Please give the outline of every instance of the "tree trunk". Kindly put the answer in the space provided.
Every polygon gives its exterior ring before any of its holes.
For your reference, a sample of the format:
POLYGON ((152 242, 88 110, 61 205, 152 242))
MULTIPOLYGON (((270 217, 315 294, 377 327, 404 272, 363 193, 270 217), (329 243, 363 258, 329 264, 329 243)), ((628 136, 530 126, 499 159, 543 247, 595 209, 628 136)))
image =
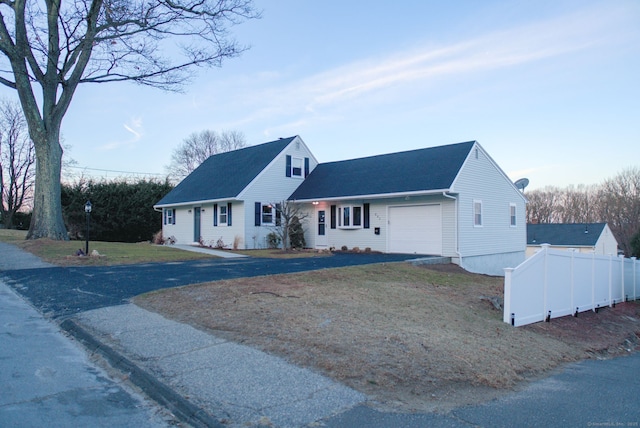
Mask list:
POLYGON ((59 142, 59 132, 48 132, 43 137, 44 141, 34 141, 36 150, 36 174, 33 204, 33 213, 27 239, 49 238, 55 240, 70 240, 62 217, 61 194, 61 167, 63 151, 59 142))

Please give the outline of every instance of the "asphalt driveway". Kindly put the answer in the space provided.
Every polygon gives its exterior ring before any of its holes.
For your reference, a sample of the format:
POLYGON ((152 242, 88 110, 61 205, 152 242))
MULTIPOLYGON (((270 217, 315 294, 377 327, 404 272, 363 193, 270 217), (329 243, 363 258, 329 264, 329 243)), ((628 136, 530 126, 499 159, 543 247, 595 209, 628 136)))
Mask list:
POLYGON ((206 260, 99 267, 49 267, 33 269, 4 270, 0 272, 0 278, 25 297, 42 313, 53 318, 65 317, 92 309, 122 304, 132 297, 147 292, 165 288, 225 279, 299 272, 366 264, 403 261, 415 258, 415 255, 381 254, 347 254, 337 253, 330 257, 283 259, 250 258, 234 259, 220 259, 214 258, 206 260))

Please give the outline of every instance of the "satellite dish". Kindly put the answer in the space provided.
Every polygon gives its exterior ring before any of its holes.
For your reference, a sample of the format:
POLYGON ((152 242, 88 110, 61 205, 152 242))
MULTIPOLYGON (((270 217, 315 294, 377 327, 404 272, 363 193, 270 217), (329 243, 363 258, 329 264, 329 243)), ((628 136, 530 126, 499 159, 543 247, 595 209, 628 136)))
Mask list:
POLYGON ((523 192, 524 192, 524 189, 528 186, 529 182, 529 179, 527 178, 522 178, 514 182, 514 184, 517 188, 523 192))

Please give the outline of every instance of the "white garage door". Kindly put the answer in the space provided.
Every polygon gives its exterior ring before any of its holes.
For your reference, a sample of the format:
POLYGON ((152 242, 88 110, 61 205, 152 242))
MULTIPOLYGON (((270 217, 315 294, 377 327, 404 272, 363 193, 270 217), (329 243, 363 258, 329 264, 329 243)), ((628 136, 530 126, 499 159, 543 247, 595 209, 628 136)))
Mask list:
POLYGON ((418 205, 412 206, 389 207, 389 251, 392 253, 398 253, 438 255, 442 255, 442 230, 441 209, 441 205, 418 205))

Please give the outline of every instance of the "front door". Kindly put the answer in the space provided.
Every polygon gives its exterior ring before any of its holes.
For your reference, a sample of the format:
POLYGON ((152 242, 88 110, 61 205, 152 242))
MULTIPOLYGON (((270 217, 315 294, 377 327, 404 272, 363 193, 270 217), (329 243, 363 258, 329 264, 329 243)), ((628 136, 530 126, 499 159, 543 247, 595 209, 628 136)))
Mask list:
POLYGON ((323 209, 318 209, 317 213, 316 248, 323 248, 327 247, 326 222, 326 211, 323 209))
POLYGON ((201 239, 201 208, 199 207, 194 207, 194 242, 198 243, 201 239))

